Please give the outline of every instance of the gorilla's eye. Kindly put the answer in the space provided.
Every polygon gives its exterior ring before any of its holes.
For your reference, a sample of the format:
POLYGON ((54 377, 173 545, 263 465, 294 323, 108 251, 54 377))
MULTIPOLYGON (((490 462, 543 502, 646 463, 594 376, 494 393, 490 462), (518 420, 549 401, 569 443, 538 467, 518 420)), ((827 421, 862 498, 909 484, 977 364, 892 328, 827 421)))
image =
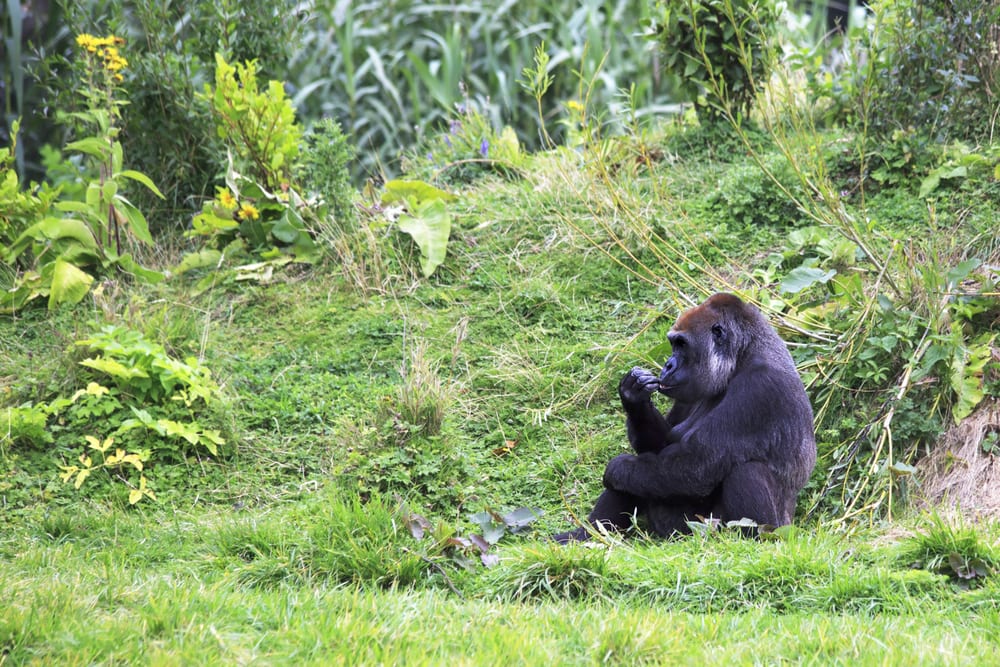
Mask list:
POLYGON ((724 331, 720 324, 714 324, 711 329, 713 336, 716 340, 721 340, 724 336, 724 331))

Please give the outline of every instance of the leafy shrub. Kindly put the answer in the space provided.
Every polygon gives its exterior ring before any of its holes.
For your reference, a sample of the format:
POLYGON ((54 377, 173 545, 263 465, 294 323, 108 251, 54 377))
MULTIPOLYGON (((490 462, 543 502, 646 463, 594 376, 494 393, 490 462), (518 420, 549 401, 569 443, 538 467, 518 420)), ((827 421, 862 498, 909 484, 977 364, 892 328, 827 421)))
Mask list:
POLYGON ((45 402, 29 403, 0 412, 0 432, 16 446, 45 449, 55 445, 57 455, 77 461, 60 466, 63 480, 79 488, 99 470, 108 471, 108 480, 119 480, 131 488, 129 502, 133 504, 145 497, 155 497, 146 485, 145 470, 151 463, 184 462, 188 456, 219 455, 225 440, 218 430, 203 426, 202 421, 220 402, 220 393, 208 370, 195 359, 177 360, 168 355, 162 346, 127 328, 108 325, 76 344, 96 354, 78 362, 86 370, 81 376, 82 387, 69 396, 57 396, 45 402))
POLYGON ((868 126, 879 137, 887 137, 898 131, 913 128, 933 142, 951 138, 980 139, 989 135, 1000 79, 1000 59, 996 54, 997 25, 1000 20, 1000 3, 994 1, 969 0, 895 1, 882 0, 870 3, 877 19, 868 37, 868 56, 862 66, 867 69, 869 83, 859 93, 858 105, 866 105, 868 126))
POLYGON ((343 233, 355 229, 357 222, 357 211, 354 205, 355 191, 351 183, 349 166, 357 152, 337 122, 331 119, 322 119, 313 125, 304 136, 299 159, 294 166, 294 177, 304 192, 321 198, 318 217, 320 226, 332 225, 343 233))
POLYGON ((757 163, 751 162, 727 170, 721 182, 707 197, 706 203, 711 211, 724 221, 735 221, 743 224, 770 225, 786 227, 801 219, 802 215, 798 210, 791 192, 796 199, 802 197, 801 188, 787 160, 778 154, 764 159, 765 172, 757 163))
POLYGON ((767 81, 772 65, 771 49, 776 33, 779 14, 773 0, 656 0, 650 35, 660 49, 665 71, 678 80, 678 89, 689 101, 698 101, 708 120, 718 120, 730 114, 734 117, 745 116, 751 108, 759 86, 767 81))
POLYGON ((269 81, 265 90, 259 90, 257 79, 258 66, 255 60, 230 65, 221 54, 216 54, 215 88, 206 84, 204 95, 210 102, 219 136, 233 153, 237 170, 270 189, 287 189, 290 184, 291 168, 299 151, 299 143, 302 132, 295 119, 295 110, 285 93, 282 83, 275 80, 269 81))
MULTIPOLYGON (((45 185, 39 186, 32 184, 27 188, 23 188, 14 165, 18 144, 19 122, 14 122, 10 130, 11 146, 0 148, 0 249, 6 251, 21 234, 24 230, 47 215, 58 193, 45 185)), ((5 256, 4 261, 10 262, 9 258, 5 256)))
MULTIPOLYGON (((217 122, 218 133, 228 148, 230 159, 225 188, 218 188, 216 198, 203 204, 201 213, 194 218, 189 236, 205 236, 210 249, 231 251, 245 247, 267 260, 285 263, 293 258, 301 262, 315 262, 321 253, 307 222, 315 219, 316 214, 293 187, 292 168, 298 153, 302 131, 295 119, 295 112, 279 81, 271 80, 264 91, 258 88, 256 62, 231 65, 218 55, 214 89, 206 84, 204 96, 209 99, 217 122)), ((178 270, 182 272, 195 268, 218 266, 223 258, 223 252, 195 253, 184 260, 178 270)))
MULTIPOLYGON (((152 218, 154 230, 179 226, 187 217, 192 202, 212 192, 212 180, 225 167, 225 153, 218 141, 209 106, 196 97, 203 84, 211 79, 215 53, 220 52, 228 61, 260 60, 269 72, 282 72, 290 52, 295 48, 302 23, 292 4, 265 0, 184 2, 151 0, 125 3, 100 0, 65 2, 66 24, 75 32, 100 31, 133 36, 125 82, 130 92, 130 105, 123 109, 123 145, 139 171, 155 175, 166 201, 150 196, 138 189, 134 194, 137 208, 158 214, 152 218)), ((76 85, 63 75, 67 65, 57 49, 50 52, 40 76, 49 90, 49 104, 62 110, 73 110, 76 85)))

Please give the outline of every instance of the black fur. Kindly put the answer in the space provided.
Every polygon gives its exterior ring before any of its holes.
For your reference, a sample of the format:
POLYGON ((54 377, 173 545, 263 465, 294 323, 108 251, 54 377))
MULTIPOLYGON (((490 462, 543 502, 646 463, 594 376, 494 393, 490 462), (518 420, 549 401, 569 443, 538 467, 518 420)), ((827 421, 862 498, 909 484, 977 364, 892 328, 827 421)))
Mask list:
MULTIPOLYGON (((811 406, 787 347, 760 312, 731 294, 717 294, 682 315, 668 335, 673 351, 659 376, 635 367, 620 380, 619 393, 625 413, 628 437, 635 454, 622 454, 608 462, 604 475, 605 490, 587 519, 609 530, 628 529, 635 517, 644 517, 653 533, 663 536, 691 531, 686 522, 710 516, 726 521, 750 518, 759 524, 782 525, 791 523, 798 493, 805 484, 815 464, 816 453, 811 406), (666 417, 652 403, 652 394, 658 392, 675 400, 666 417)), ((560 541, 588 538, 587 527, 554 536, 560 541)))

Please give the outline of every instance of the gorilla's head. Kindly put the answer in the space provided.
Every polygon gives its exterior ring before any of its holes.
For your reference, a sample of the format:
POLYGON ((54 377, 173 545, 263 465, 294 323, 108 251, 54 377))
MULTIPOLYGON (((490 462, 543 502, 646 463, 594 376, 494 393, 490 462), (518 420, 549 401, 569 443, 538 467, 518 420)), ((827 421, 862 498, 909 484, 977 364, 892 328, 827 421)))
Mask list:
POLYGON ((672 348, 672 354, 661 370, 659 391, 675 400, 691 403, 713 398, 724 393, 732 378, 747 359, 753 356, 756 348, 769 351, 777 344, 784 350, 784 345, 755 307, 728 293, 720 293, 714 295, 700 305, 685 312, 679 317, 668 335, 672 348))

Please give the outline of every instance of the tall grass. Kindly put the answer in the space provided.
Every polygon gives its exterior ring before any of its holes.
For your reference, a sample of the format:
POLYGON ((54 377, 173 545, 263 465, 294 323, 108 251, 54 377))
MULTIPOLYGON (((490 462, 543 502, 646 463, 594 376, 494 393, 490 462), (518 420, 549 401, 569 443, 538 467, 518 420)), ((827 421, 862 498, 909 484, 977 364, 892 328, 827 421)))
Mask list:
POLYGON ((544 103, 543 122, 556 122, 563 102, 580 97, 580 80, 593 80, 593 102, 613 113, 624 111, 619 92, 634 81, 638 113, 649 113, 667 101, 667 88, 656 72, 655 55, 648 51, 640 35, 649 11, 645 0, 589 0, 583 3, 470 0, 460 3, 427 4, 410 0, 356 3, 319 0, 309 8, 309 25, 303 43, 290 60, 288 79, 294 89, 294 102, 306 119, 330 116, 340 121, 359 147, 359 162, 367 173, 396 172, 395 158, 434 126, 444 126, 459 104, 470 102, 497 127, 512 125, 528 148, 540 146, 536 101, 523 93, 517 79, 524 68, 531 65, 535 47, 544 41, 550 52, 549 69, 556 75, 544 103))

